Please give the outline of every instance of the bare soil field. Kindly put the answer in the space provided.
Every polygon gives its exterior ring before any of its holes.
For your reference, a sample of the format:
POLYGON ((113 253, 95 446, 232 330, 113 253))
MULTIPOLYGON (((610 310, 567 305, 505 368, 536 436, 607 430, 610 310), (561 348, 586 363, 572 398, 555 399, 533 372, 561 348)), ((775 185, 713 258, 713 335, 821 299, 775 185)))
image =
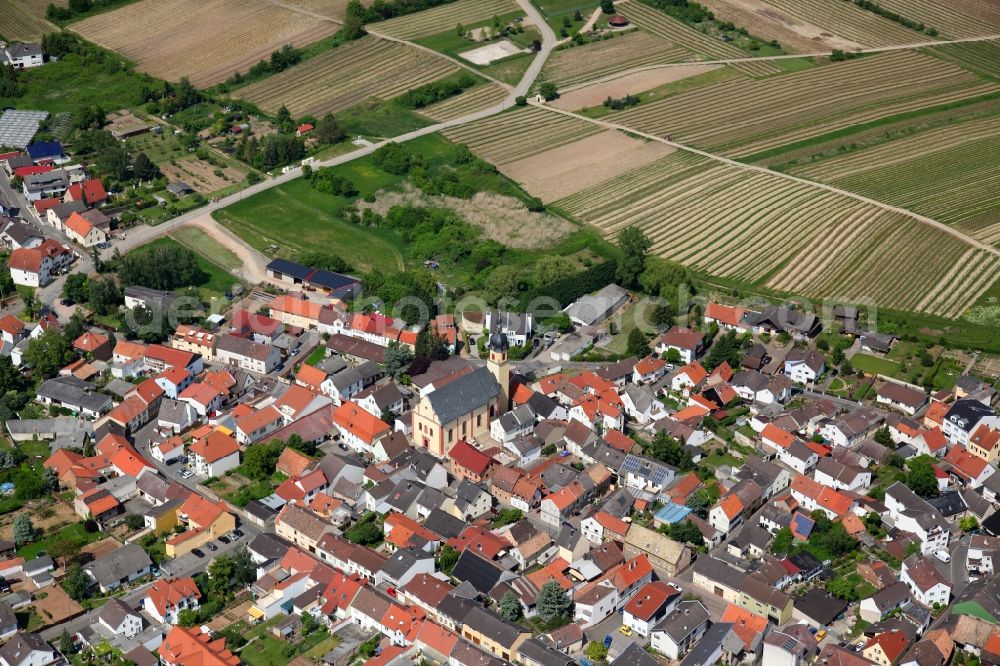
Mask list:
POLYGON ((84 610, 81 605, 69 597, 67 593, 58 585, 51 585, 36 593, 33 605, 43 620, 43 626, 51 626, 80 613, 84 610))
POLYGON ((703 0, 702 4, 710 8, 718 18, 745 28, 752 34, 768 40, 774 39, 796 51, 808 53, 836 49, 850 50, 861 47, 859 43, 837 36, 820 27, 789 14, 758 0, 703 0))
POLYGON ((708 72, 723 66, 721 65, 685 65, 653 69, 626 75, 612 80, 594 84, 563 94, 550 105, 567 110, 577 110, 602 104, 609 96, 616 99, 621 98, 629 94, 637 94, 663 85, 708 72))
POLYGON ((579 46, 568 46, 555 51, 546 63, 543 72, 546 79, 555 83, 562 89, 603 78, 609 75, 648 65, 692 60, 690 51, 667 40, 642 31, 632 31, 616 37, 579 46))
POLYGON ((17 0, 0 0, 0 35, 11 40, 32 40, 40 38, 44 33, 55 30, 54 26, 44 19, 46 5, 41 7, 40 14, 34 6, 28 6, 17 0))
POLYGON ((228 166, 220 169, 200 160, 195 157, 178 160, 174 163, 166 163, 159 165, 160 169, 169 180, 182 180, 201 193, 210 193, 223 189, 240 181, 244 177, 244 173, 234 167, 228 166), (222 172, 221 176, 215 174, 217 170, 222 172))
POLYGON ((549 214, 529 211, 523 202, 508 196, 484 192, 479 192, 470 199, 462 199, 443 195, 429 196, 413 186, 407 186, 401 191, 378 191, 374 203, 359 201, 357 205, 359 209, 370 208, 384 216, 393 206, 406 205, 416 207, 428 207, 449 208, 470 224, 482 230, 484 237, 514 248, 537 248, 549 246, 565 237, 576 228, 570 221, 549 214))
POLYGON ((676 149, 658 142, 644 142, 614 130, 610 130, 501 166, 501 172, 519 183, 531 194, 539 197, 546 203, 569 196, 610 179, 625 171, 645 165, 669 154, 676 149))
POLYGON ((187 76, 195 86, 205 87, 221 82, 237 71, 243 71, 285 44, 303 46, 333 34, 339 28, 339 24, 263 0, 142 0, 110 12, 100 14, 74 24, 70 27, 87 39, 130 58, 140 70, 171 81, 187 76))

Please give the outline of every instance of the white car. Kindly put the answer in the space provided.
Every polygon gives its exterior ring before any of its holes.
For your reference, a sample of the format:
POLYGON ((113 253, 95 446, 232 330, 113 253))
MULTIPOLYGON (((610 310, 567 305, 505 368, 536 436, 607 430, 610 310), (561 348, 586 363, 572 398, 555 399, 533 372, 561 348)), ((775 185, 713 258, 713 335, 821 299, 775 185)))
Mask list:
POLYGON ((945 563, 950 562, 951 558, 950 554, 945 550, 941 549, 934 552, 935 557, 941 561, 945 563))

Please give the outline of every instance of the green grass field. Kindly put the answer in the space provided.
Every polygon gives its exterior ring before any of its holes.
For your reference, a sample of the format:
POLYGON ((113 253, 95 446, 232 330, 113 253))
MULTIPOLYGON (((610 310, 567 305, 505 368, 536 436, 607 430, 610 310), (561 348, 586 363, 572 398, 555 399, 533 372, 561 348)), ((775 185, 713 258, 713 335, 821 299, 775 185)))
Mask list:
POLYGON ((897 362, 886 358, 882 358, 862 353, 858 353, 853 356, 851 360, 851 364, 854 368, 871 375, 878 374, 889 376, 894 376, 899 372, 900 366, 897 362))
POLYGON ((86 531, 82 522, 70 525, 55 533, 49 535, 45 538, 41 540, 23 547, 17 551, 17 556, 27 559, 33 558, 43 552, 47 552, 51 544, 62 538, 70 538, 81 541, 81 545, 92 543, 104 537, 103 533, 99 531, 89 532, 86 531))
MULTIPOLYGON (((302 179, 296 179, 213 213, 216 220, 238 235, 250 245, 267 254, 295 253, 316 248, 328 249, 348 259, 356 268, 365 270, 376 269, 391 272, 405 268, 400 243, 392 234, 357 226, 345 220, 340 211, 351 203, 349 199, 318 192, 302 179)), ((400 179, 375 168, 367 157, 352 162, 337 171, 352 180, 363 195, 398 183, 400 179)))

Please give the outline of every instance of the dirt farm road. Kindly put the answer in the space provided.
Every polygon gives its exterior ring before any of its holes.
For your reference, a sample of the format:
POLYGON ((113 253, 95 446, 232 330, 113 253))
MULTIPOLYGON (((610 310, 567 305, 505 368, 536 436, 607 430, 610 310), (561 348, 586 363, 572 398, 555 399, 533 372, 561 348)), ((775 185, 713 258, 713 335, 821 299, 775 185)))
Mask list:
MULTIPOLYGON (((303 169, 299 166, 193 210, 155 227, 142 227, 130 230, 126 239, 116 246, 123 252, 161 236, 167 235, 179 226, 188 224, 204 230, 237 255, 244 263, 243 271, 236 271, 242 278, 256 282, 269 282, 265 269, 267 258, 212 218, 212 213, 251 196, 300 177, 303 169)), ((463 125, 493 116, 514 106, 517 97, 527 95, 552 51, 559 43, 555 33, 530 0, 516 0, 529 19, 543 33, 542 46, 518 84, 514 87, 501 83, 510 93, 503 101, 485 109, 384 140, 332 158, 316 162, 313 167, 341 165, 370 154, 387 143, 402 143, 452 127, 463 125)), ((933 219, 841 189, 736 161, 610 122, 588 118, 544 104, 533 103, 539 108, 585 120, 612 129, 628 132, 743 169, 759 171, 836 193, 892 211, 907 215, 957 238, 976 248, 982 249, 1000 257, 1000 251, 933 219)), ((792 58, 830 56, 830 52, 725 60, 711 60, 638 68, 586 83, 590 85, 646 69, 697 64, 725 64, 753 60, 772 60, 792 58)), ((955 43, 987 41, 998 39, 1000 34, 976 37, 864 49, 860 53, 873 53, 955 43)), ((420 48, 425 47, 372 32, 377 36, 420 48)))

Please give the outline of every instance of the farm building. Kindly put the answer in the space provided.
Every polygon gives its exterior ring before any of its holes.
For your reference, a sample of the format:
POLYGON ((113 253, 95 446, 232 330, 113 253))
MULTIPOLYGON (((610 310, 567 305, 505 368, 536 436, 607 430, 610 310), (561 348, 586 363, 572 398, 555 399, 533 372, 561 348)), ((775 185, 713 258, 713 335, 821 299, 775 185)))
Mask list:
POLYGON ((361 283, 355 278, 330 271, 308 267, 282 258, 275 258, 266 267, 267 275, 274 280, 294 286, 303 286, 309 289, 323 292, 332 297, 339 298, 351 298, 360 290, 361 283))

